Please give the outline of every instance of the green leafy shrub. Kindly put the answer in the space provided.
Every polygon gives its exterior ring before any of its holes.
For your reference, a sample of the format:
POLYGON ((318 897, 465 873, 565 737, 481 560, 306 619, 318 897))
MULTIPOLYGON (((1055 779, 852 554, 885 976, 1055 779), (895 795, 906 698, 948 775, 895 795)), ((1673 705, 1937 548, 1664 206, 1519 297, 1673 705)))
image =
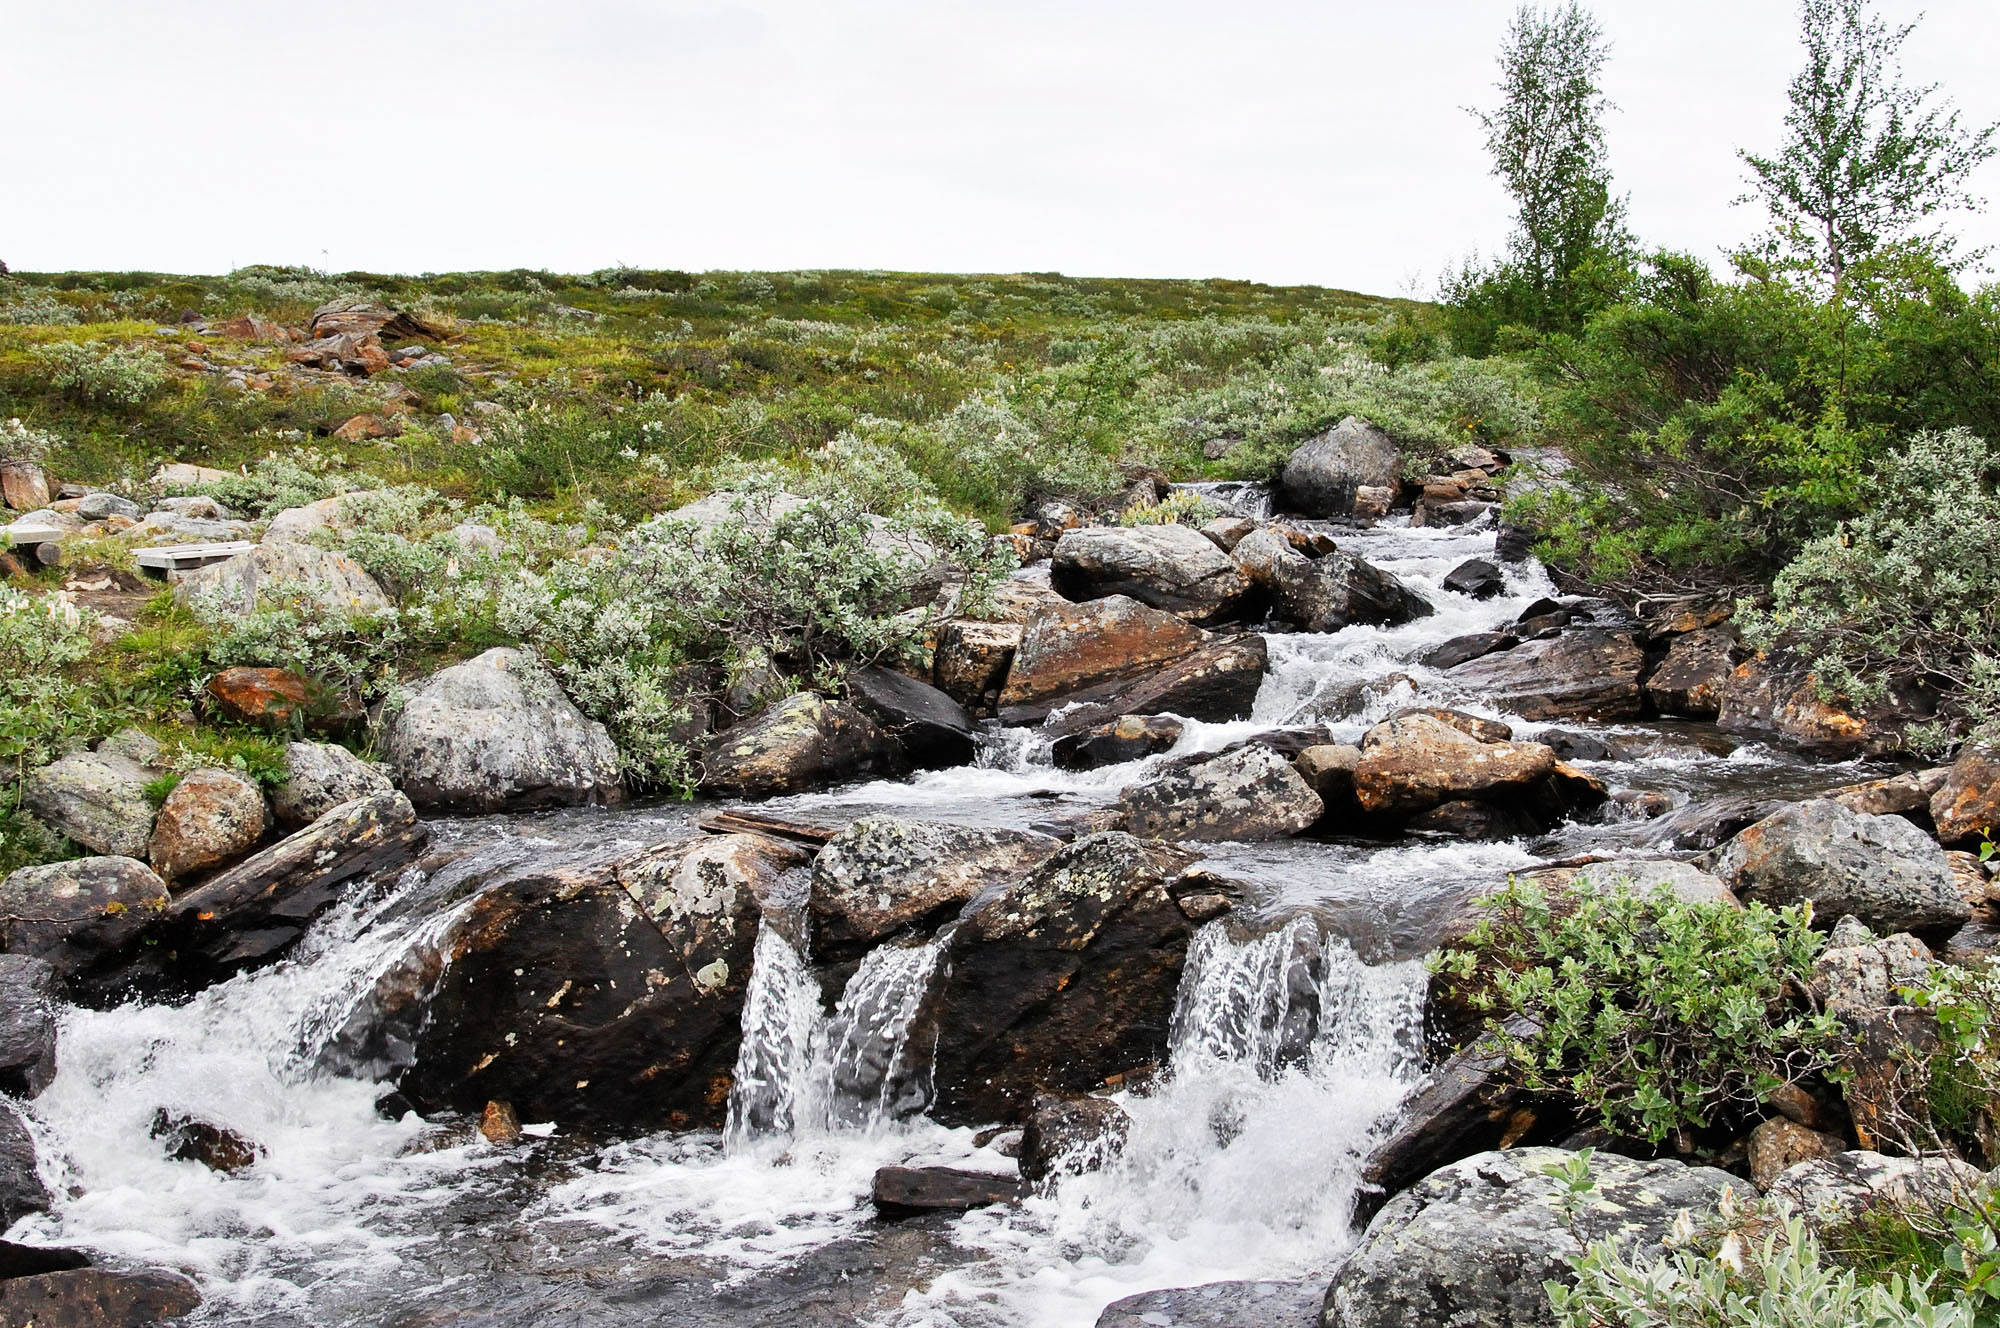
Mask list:
POLYGON ((168 365, 163 356, 147 348, 122 346, 101 342, 56 342, 37 348, 32 356, 51 387, 85 401, 136 407, 160 391, 168 381, 168 365))
POLYGON ((1473 1005, 1489 1015, 1489 1034, 1514 1077, 1529 1089, 1572 1096, 1597 1113, 1607 1129, 1658 1141, 1681 1129, 1740 1124, 1778 1086, 1835 1070, 1842 1033, 1835 1017, 1796 1007, 1792 993, 1803 990, 1823 938, 1810 929, 1810 909, 1682 902, 1665 886, 1648 893, 1612 885, 1577 884, 1555 898, 1534 882, 1511 879, 1505 888, 1480 900, 1482 915, 1462 945, 1435 960, 1438 971, 1471 983, 1473 1005), (1524 1015, 1537 1029, 1525 1037, 1507 1031, 1505 1023, 1524 1015))
POLYGON ((344 455, 300 447, 266 454, 247 468, 246 472, 201 486, 199 491, 234 510, 256 516, 268 516, 288 508, 300 506, 357 489, 377 487, 380 482, 365 474, 349 471, 344 455))
POLYGON ((110 727, 84 667, 92 647, 89 618, 61 593, 34 598, 0 585, 0 781, 0 873, 65 854, 64 842, 20 808, 21 781, 27 771, 58 758, 70 743, 91 737, 110 727))

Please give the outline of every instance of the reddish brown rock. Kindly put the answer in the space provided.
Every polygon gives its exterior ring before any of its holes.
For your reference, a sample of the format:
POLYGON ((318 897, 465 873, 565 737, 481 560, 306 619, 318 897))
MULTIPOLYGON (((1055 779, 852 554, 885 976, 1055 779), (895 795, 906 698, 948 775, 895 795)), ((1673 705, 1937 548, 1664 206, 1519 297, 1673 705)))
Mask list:
POLYGON ((1748 1159, 1752 1182, 1760 1192, 1770 1189, 1782 1173, 1797 1164, 1835 1156, 1847 1150, 1847 1143, 1841 1136, 1813 1130, 1787 1119, 1780 1118, 1763 1122, 1751 1133, 1748 1143, 1748 1159))
POLYGON ((178 1319, 198 1309, 203 1299, 192 1280, 175 1273, 160 1271, 124 1272, 95 1268, 80 1268, 0 1281, 0 1323, 23 1328, 131 1328, 178 1319))
POLYGON ((401 429, 392 421, 386 421, 379 416, 371 413, 364 413, 351 417, 333 431, 333 437, 345 442, 356 442, 399 435, 401 429))
POLYGON ((1843 703, 1821 696, 1817 681, 1808 673, 1793 673, 1761 655, 1738 664, 1722 687, 1716 723, 1727 731, 1773 733, 1801 747, 1831 754, 1881 754, 1900 748, 1902 728, 1909 717, 1894 704, 1866 712, 1850 709, 1843 703))
POLYGON ((1646 695, 1661 713, 1712 719, 1719 711, 1724 688, 1733 672, 1740 649, 1735 628, 1724 626, 1691 631, 1675 637, 1664 660, 1645 683, 1646 695))
POLYGON ((1097 698, 1117 686, 1150 674, 1197 651, 1207 634, 1172 614, 1147 607, 1128 597, 1116 595, 1080 604, 1049 604, 1037 610, 1027 621, 999 700, 1005 718, 1014 723, 1032 722, 1066 701, 1097 698))
POLYGON ((1941 842, 1973 844, 2000 827, 2000 729, 1984 729, 1966 741, 1928 805, 1941 842))
POLYGON ((29 512, 47 508, 51 501, 51 487, 47 474, 40 465, 32 461, 14 460, 0 460, 0 494, 7 506, 17 511, 29 512))
POLYGON ((1553 751, 1540 743, 1483 742, 1432 716, 1414 713, 1371 730, 1354 771, 1355 791, 1363 809, 1371 813, 1408 816, 1448 802, 1509 787, 1523 789, 1553 772, 1557 763, 1553 751))
POLYGON ((222 670, 212 677, 204 687, 204 692, 221 717, 240 723, 278 730, 291 728, 309 702, 308 680, 286 670, 276 668, 240 666, 222 670))
POLYGON ((1020 623, 958 619, 947 622, 939 629, 934 656, 933 684, 964 706, 978 708, 988 705, 1003 686, 1024 630, 1020 623))

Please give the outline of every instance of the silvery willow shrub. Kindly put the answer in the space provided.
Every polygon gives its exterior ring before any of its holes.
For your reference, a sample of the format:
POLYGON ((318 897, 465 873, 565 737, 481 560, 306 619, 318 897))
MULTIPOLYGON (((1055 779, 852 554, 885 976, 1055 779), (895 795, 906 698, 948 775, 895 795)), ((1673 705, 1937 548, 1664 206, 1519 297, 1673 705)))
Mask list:
POLYGON ((197 490, 231 509, 253 516, 269 516, 288 508, 301 506, 353 490, 378 487, 380 482, 365 474, 348 470, 345 456, 300 446, 281 452, 272 452, 254 462, 245 473, 200 486, 197 490))
POLYGON ((35 462, 45 461, 63 446, 63 440, 54 433, 26 425, 17 418, 0 422, 0 460, 35 462))
POLYGON ((282 587, 262 592, 256 609, 245 616, 197 597, 191 606, 196 616, 210 629, 205 648, 206 660, 216 669, 245 665, 283 668, 312 680, 330 694, 366 700, 378 698, 393 685, 408 643, 401 615, 395 611, 374 615, 352 615, 304 596, 288 595, 282 587))
POLYGON ((167 362, 159 353, 142 347, 121 346, 103 342, 55 342, 32 351, 33 361, 52 387, 86 401, 127 406, 138 406, 163 388, 168 380, 167 362))
POLYGON ((35 598, 0 585, 0 876, 17 867, 61 856, 62 839, 19 808, 20 783, 27 771, 58 758, 68 744, 110 727, 109 718, 101 711, 81 669, 92 648, 90 615, 73 604, 63 592, 35 598))
MULTIPOLYGON (((1751 645, 1803 653, 1822 689, 1861 704, 1881 699, 1894 682, 1918 680, 1955 695, 1952 722, 1961 727, 2000 717, 2000 449, 1963 428, 1919 435, 1885 459, 1867 486, 1865 512, 1811 542, 1774 578, 1771 610, 1738 613, 1751 645)), ((1918 744, 1945 746, 1946 731, 1913 734, 1918 744)))
POLYGON ((9 297, 0 302, 0 323, 16 325, 70 325, 81 321, 78 309, 48 292, 20 286, 16 283, 0 281, 0 292, 5 292, 9 297))
POLYGON ((1772 911, 1761 904, 1684 903, 1666 886, 1645 893, 1620 885, 1574 884, 1555 897, 1535 882, 1511 879, 1504 888, 1479 900, 1482 915, 1461 946, 1434 961, 1437 973, 1469 984, 1469 1000, 1488 1015, 1487 1037, 1506 1060, 1508 1074, 1530 1090, 1571 1096, 1598 1113, 1607 1129, 1657 1142, 1685 1129, 1739 1124, 1779 1086, 1836 1071, 1842 1033, 1835 1017, 1797 1006, 1793 993, 1805 990, 1823 938, 1811 929, 1809 905, 1772 911), (1523 1037, 1505 1027, 1515 1016, 1525 1016, 1537 1030, 1523 1037))
POLYGON ((1220 516, 1221 510, 1200 495, 1186 490, 1174 490, 1159 502, 1139 502, 1120 513, 1120 524, 1128 527, 1149 525, 1176 524, 1199 526, 1220 516))
POLYGON ((1976 1328, 1971 1304, 1945 1295, 1933 1300, 1931 1280, 1895 1275, 1878 1284, 1825 1259, 1817 1239, 1803 1219, 1793 1217, 1758 1244, 1748 1259, 1709 1256, 1683 1249, 1652 1260, 1633 1259, 1614 1241, 1596 1242, 1574 1266, 1578 1280, 1573 1288, 1551 1281, 1547 1289, 1560 1328, 1976 1328))

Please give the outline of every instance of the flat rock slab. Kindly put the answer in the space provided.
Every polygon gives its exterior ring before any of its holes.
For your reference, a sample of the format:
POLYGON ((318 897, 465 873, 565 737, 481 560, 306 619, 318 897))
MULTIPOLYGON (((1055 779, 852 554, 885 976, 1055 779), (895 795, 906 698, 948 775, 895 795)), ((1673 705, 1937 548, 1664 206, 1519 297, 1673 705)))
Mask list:
POLYGON ((892 1166, 879 1169, 874 1176, 871 1198, 877 1210, 885 1216, 901 1216, 934 1211, 961 1211, 1003 1203, 1018 1202, 1025 1192, 1019 1177, 940 1166, 920 1167, 892 1166))
POLYGON ((1324 1287, 1312 1282, 1234 1281, 1150 1292, 1122 1299, 1107 1307, 1098 1318, 1096 1328, 1317 1328, 1324 1287))
POLYGON ((160 1271, 125 1273, 91 1267, 19 1278, 0 1283, 0 1323, 48 1328, 132 1328, 175 1320, 193 1312, 203 1301, 193 1281, 178 1274, 160 1271))

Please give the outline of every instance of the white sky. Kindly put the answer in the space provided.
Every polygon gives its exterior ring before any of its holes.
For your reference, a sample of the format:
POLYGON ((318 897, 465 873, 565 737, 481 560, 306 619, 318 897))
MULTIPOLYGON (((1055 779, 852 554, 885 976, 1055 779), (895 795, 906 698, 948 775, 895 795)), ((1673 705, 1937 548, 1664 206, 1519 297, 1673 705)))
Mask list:
MULTIPOLYGON (((255 262, 408 272, 510 267, 865 268, 1241 278, 1336 285, 1382 294, 1426 291, 1446 261, 1503 239, 1509 215, 1465 105, 1491 103, 1495 55, 1513 0, 1185 2, 1181 0, 745 0, 704 4, 673 0, 406 0, 356 7, 241 0, 0 0, 1 258, 19 270, 126 269, 213 272, 255 262)), ((1600 0, 1595 9, 1615 45, 1609 74, 1613 165, 1641 239, 1709 253, 1758 229, 1755 210, 1730 207, 1742 184, 1735 147, 1774 145, 1797 52, 1792 0, 1600 0)), ((2000 120, 2000 5, 1993 0, 1933 0, 1905 58, 1912 77, 1941 81, 1973 121, 2000 120)), ((1967 224, 1974 242, 2000 243, 2000 215, 1967 224)), ((1915 0, 1883 0, 1890 18, 1916 17, 1915 0)), ((2000 167, 1988 167, 1981 188, 2000 197, 2000 167)))

